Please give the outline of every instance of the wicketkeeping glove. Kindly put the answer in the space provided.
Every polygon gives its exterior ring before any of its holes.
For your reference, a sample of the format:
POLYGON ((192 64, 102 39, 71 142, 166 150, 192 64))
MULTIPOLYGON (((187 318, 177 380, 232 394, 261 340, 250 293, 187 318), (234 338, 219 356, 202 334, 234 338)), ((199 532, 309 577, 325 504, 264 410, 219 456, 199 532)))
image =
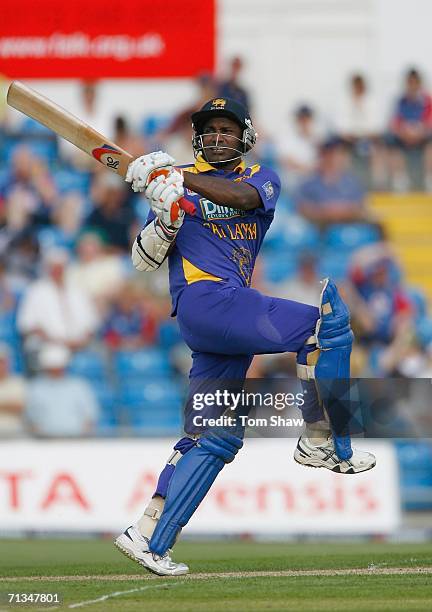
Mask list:
POLYGON ((132 188, 134 192, 144 192, 151 179, 151 175, 156 169, 164 168, 169 172, 172 168, 175 161, 171 156, 166 153, 161 151, 158 151, 139 157, 130 163, 127 172, 125 179, 126 182, 132 183, 132 188))
POLYGON ((182 174, 176 170, 172 170, 167 174, 161 174, 150 181, 145 191, 145 195, 148 199, 151 207, 153 211, 163 224, 168 228, 179 229, 184 221, 184 211, 179 207, 178 202, 184 195, 183 180, 182 174))

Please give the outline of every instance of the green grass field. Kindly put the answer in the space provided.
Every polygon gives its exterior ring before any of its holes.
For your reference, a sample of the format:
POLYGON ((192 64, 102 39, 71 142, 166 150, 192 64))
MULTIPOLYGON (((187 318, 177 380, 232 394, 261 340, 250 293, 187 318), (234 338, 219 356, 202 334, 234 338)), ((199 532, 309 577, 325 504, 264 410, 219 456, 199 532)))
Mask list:
MULTIPOLYGON (((0 611, 14 611, 19 607, 8 603, 7 593, 59 593, 63 603, 55 609, 86 609, 96 611, 128 611, 151 610, 156 612, 271 611, 281 610, 314 611, 382 611, 432 610, 432 548, 431 544, 343 543, 264 543, 231 541, 221 542, 178 543, 174 558, 189 563, 192 572, 188 577, 166 578, 153 576, 121 555, 108 540, 0 540, 0 611)), ((19 609, 43 610, 55 607, 27 604, 19 609)))

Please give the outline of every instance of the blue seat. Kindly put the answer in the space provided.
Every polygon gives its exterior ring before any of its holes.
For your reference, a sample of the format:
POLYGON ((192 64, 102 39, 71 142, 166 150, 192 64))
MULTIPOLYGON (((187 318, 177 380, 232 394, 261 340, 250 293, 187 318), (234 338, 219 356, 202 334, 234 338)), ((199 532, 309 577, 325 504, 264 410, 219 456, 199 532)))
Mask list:
POLYGON ((266 256, 264 266, 265 278, 272 283, 278 283, 295 275, 297 271, 297 265, 298 267, 297 258, 291 253, 285 253, 281 252, 270 256, 266 256))
POLYGON ((378 228, 371 225, 356 223, 351 223, 349 224, 338 224, 330 226, 327 230, 324 238, 325 246, 336 248, 350 249, 352 250, 380 240, 380 234, 378 228))
POLYGON ((124 382, 119 386, 118 400, 121 405, 134 409, 140 409, 144 406, 165 406, 170 405, 181 406, 183 401, 182 391, 181 387, 172 381, 164 379, 155 379, 151 381, 134 381, 124 382))
POLYGON ((313 249, 319 245, 320 241, 319 233, 316 227, 304 218, 298 215, 288 215, 287 222, 284 226, 283 233, 285 241, 286 247, 290 249, 300 250, 313 249))
POLYGON ((315 226, 299 215, 281 213, 283 214, 276 215, 274 223, 267 234, 264 241, 264 250, 270 250, 279 252, 281 249, 288 250, 292 253, 303 250, 318 248, 320 241, 319 233, 315 226))
POLYGON ((399 462, 402 499, 402 505, 405 510, 432 510, 432 471, 430 467, 432 464, 432 444, 428 441, 418 441, 398 441, 396 444, 396 449, 399 462))
POLYGON ((27 118, 23 123, 21 129, 21 134, 32 151, 35 155, 44 159, 50 164, 56 160, 57 156, 57 137, 52 131, 33 119, 27 118))
POLYGON ((16 325, 16 314, 13 310, 12 311, 0 313, 0 341, 7 343, 12 345, 18 342, 18 333, 16 325))
POLYGON ((415 330, 417 339, 421 346, 424 348, 432 346, 432 318, 427 317, 425 316, 417 321, 415 325, 415 330))
POLYGON ((75 353, 72 358, 68 368, 69 372, 78 376, 81 376, 92 381, 104 381, 106 377, 106 366, 104 357, 97 351, 91 349, 87 349, 75 353))
POLYGON ((177 322, 172 320, 168 321, 170 320, 162 322, 160 326, 159 331, 159 342, 160 346, 164 349, 169 349, 178 343, 183 342, 177 322))
POLYGON ((97 426, 98 432, 101 434, 111 434, 115 432, 119 424, 115 394, 108 381, 102 382, 92 380, 91 383, 92 388, 97 398, 101 411, 97 426))
POLYGON ((60 247, 68 249, 72 247, 72 240, 68 237, 66 237, 63 231, 58 227, 53 226, 49 227, 43 227, 37 232, 37 236, 40 247, 44 251, 48 250, 54 247, 60 247))
POLYGON ((166 436, 178 436, 182 427, 182 422, 180 412, 175 413, 166 411, 162 412, 158 412, 152 415, 147 412, 143 412, 142 414, 135 414, 130 423, 136 432, 141 435, 166 436))
POLYGON ((84 195, 87 195, 90 184, 90 174, 85 172, 81 172, 69 169, 55 171, 54 180, 57 188, 60 193, 63 194, 70 192, 78 192, 84 195))
POLYGON ((428 308, 427 300, 425 295, 422 290, 414 287, 408 287, 406 291, 409 298, 415 309, 415 315, 416 319, 422 319, 427 316, 428 308))
POLYGON ((318 263, 318 268, 319 276, 323 278, 325 277, 329 277, 336 281, 346 279, 348 274, 350 252, 340 248, 336 251, 333 249, 326 249, 322 254, 318 263))
POLYGON ((171 117, 167 116, 159 115, 147 115, 143 120, 141 124, 141 132, 144 136, 148 137, 152 137, 159 131, 167 127, 171 121, 171 117))
POLYGON ((118 402, 128 423, 140 433, 145 433, 153 435, 172 435, 177 434, 181 426, 183 397, 179 386, 172 381, 160 380, 141 384, 137 383, 125 385, 120 389, 118 402))
POLYGON ((119 380, 123 380, 129 378, 142 378, 161 377, 169 375, 171 368, 166 353, 158 348, 147 348, 149 349, 117 351, 114 355, 114 367, 119 380))

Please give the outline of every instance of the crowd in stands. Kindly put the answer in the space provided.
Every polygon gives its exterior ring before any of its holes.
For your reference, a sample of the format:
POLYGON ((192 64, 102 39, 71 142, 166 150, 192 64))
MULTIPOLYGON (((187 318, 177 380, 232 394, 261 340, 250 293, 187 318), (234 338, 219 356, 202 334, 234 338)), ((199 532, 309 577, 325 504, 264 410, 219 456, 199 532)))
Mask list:
MULTIPOLYGON (((136 274, 129 260, 130 245, 149 212, 145 198, 133 193, 124 182, 33 121, 24 118, 20 124, 5 122, 1 130, 0 218, 0 435, 57 436, 139 434, 170 434, 181 428, 180 410, 191 359, 170 313, 166 266, 152 274, 136 274)), ((432 377, 432 324, 422 291, 408 286, 381 227, 371 216, 365 201, 368 188, 404 191, 415 185, 410 169, 413 156, 423 161, 422 187, 432 191, 432 103, 417 69, 406 73, 405 88, 388 123, 380 116, 364 75, 353 75, 345 98, 332 123, 326 123, 308 103, 298 105, 286 130, 269 142, 268 136, 253 154, 256 161, 273 165, 282 177, 283 190, 276 218, 265 242, 253 281, 256 287, 269 294, 316 304, 320 297, 319 279, 330 274, 338 282, 350 307, 357 340, 353 355, 354 376, 381 376, 432 377)), ((190 113, 211 96, 229 96, 250 104, 249 94, 241 83, 242 60, 234 57, 227 78, 218 83, 209 74, 197 77, 197 102, 172 117, 143 117, 142 125, 133 130, 121 115, 109 127, 98 112, 96 84, 86 83, 83 88, 83 118, 135 155, 158 148, 165 148, 181 162, 191 161, 190 113)), ((272 356, 255 358, 250 376, 278 376, 294 373, 292 357, 272 356)))

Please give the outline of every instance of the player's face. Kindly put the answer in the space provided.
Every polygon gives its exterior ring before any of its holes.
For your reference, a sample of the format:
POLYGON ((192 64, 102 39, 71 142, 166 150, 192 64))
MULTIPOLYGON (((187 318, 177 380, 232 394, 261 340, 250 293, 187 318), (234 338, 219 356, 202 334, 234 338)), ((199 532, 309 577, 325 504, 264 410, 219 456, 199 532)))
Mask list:
POLYGON ((242 154, 243 145, 241 140, 243 135, 242 128, 234 121, 226 117, 216 117, 209 120, 204 126, 202 140, 206 159, 211 163, 218 163, 238 157, 242 154))

